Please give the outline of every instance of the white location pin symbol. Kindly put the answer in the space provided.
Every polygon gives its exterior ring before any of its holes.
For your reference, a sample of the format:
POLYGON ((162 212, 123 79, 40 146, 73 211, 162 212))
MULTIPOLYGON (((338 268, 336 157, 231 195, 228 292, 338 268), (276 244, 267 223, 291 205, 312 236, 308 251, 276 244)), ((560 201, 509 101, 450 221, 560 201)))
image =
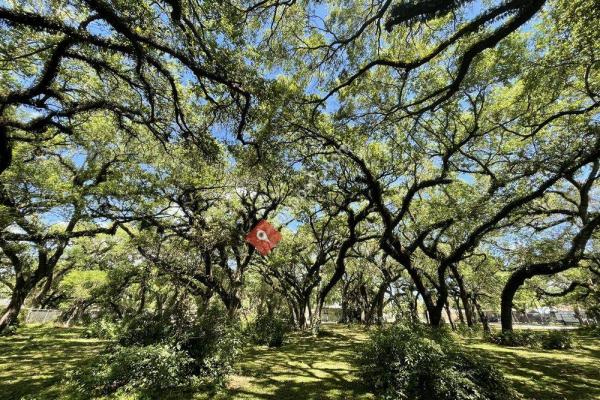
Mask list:
POLYGON ((271 243, 266 232, 260 229, 258 229, 256 233, 256 237, 261 241, 265 241, 271 245, 271 243))

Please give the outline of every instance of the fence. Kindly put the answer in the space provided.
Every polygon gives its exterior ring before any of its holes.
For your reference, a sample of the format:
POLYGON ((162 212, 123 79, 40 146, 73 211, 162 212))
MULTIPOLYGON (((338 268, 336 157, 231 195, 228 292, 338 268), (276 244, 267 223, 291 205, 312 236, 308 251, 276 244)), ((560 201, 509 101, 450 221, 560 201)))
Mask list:
POLYGON ((43 323, 52 322, 58 319, 61 314, 61 311, 54 309, 27 309, 27 313, 25 319, 25 323, 31 323, 36 324, 43 323))

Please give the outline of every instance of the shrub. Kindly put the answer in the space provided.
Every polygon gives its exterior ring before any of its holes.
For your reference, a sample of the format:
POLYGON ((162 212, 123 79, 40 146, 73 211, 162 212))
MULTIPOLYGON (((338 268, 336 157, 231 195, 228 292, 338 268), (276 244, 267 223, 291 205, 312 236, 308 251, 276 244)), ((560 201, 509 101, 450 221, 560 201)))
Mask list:
POLYGON ((283 344, 286 333, 288 332, 289 326, 288 322, 284 319, 274 315, 264 314, 263 315, 259 315, 250 328, 250 335, 254 344, 265 345, 272 347, 279 347, 283 344))
POLYGON ((547 331, 519 330, 513 330, 515 331, 493 333, 488 336, 488 340, 492 343, 505 346, 514 347, 518 346, 522 347, 552 349, 568 349, 572 347, 572 338, 568 332, 555 330, 547 331))
POLYGON ((0 336, 11 336, 16 334, 18 327, 18 326, 13 324, 8 326, 1 332, 0 331, 0 336))
POLYGON ((578 331, 585 335, 588 335, 596 338, 600 338, 600 326, 585 326, 578 328, 578 331))
POLYGON ((545 334, 542 340, 542 347, 545 349, 556 349, 560 350, 563 349, 571 349, 573 344, 571 336, 569 332, 558 330, 554 331, 550 331, 545 334))
POLYGON ((480 324, 476 324, 470 327, 467 324, 463 323, 458 323, 456 326, 456 331, 460 336, 472 338, 472 337, 481 336, 483 333, 483 329, 481 325, 480 324))
POLYGON ((185 352, 177 350, 167 345, 150 345, 148 346, 133 346, 127 347, 117 346, 101 356, 90 366, 76 373, 74 377, 79 387, 82 392, 96 395, 104 395, 112 393, 120 389, 128 390, 133 389, 140 389, 150 391, 157 391, 180 386, 188 384, 193 360, 185 352))
POLYGON ((123 321, 118 337, 118 343, 124 346, 145 345, 157 344, 168 338, 172 338, 171 331, 173 325, 170 321, 158 315, 147 313, 141 313, 123 321))
POLYGON ((144 314, 125 321, 117 336, 117 346, 106 355, 98 359, 94 365, 76 376, 75 380, 85 388, 93 388, 96 392, 110 393, 120 388, 136 388, 144 390, 156 390, 183 385, 193 380, 200 380, 206 383, 223 383, 226 377, 232 372, 235 360, 241 347, 239 328, 235 322, 229 320, 220 308, 210 308, 195 321, 173 317, 167 319, 144 314), (165 379, 164 384, 159 381, 165 379))
POLYGON ((459 346, 454 341, 449 333, 443 330, 432 330, 419 325, 409 326, 393 326, 380 329, 372 333, 370 339, 363 348, 358 359, 360 374, 370 388, 382 394, 384 398, 391 399, 440 400, 490 400, 513 399, 517 396, 510 388, 500 372, 487 362, 465 355, 459 346))
POLYGON ((242 345, 241 335, 239 327, 234 321, 229 320, 219 308, 214 307, 208 309, 194 325, 187 329, 185 335, 180 339, 178 344, 182 350, 186 351, 193 360, 193 374, 206 377, 217 383, 222 383, 227 375, 233 371, 233 367, 242 345))
POLYGON ((492 333, 488 336, 488 340, 492 343, 504 346, 515 347, 526 347, 537 348, 541 347, 541 343, 544 336, 544 332, 536 332, 532 330, 514 330, 504 332, 492 333))
POLYGON ((103 318, 101 319, 95 320, 89 323, 84 332, 83 336, 87 338, 95 338, 113 340, 117 338, 120 332, 118 324, 108 319, 103 318))

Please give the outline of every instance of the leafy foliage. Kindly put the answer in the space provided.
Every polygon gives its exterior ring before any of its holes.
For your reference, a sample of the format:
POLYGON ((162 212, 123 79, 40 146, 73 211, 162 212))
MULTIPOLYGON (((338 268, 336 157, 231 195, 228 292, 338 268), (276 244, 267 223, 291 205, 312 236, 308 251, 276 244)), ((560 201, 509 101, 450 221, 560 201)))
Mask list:
POLYGON ((573 345, 573 341, 570 333, 566 331, 560 331, 556 330, 552 331, 546 332, 542 340, 542 348, 547 349, 555 350, 559 350, 570 349, 573 345))
POLYGON ((506 346, 517 346, 537 348, 541 346, 541 342, 543 335, 541 332, 527 329, 522 330, 506 331, 496 333, 492 333, 488 336, 491 343, 506 346))
POLYGON ((466 324, 462 323, 458 323, 457 325, 456 323, 456 332, 461 336, 467 337, 471 338, 483 335, 483 330, 480 324, 474 325, 470 327, 466 324))
POLYGON ((228 319, 222 308, 213 306, 208 309, 198 318, 193 320, 177 319, 172 315, 166 316, 143 313, 127 319, 119 324, 101 319, 92 325, 87 334, 116 339, 118 344, 109 346, 106 353, 97 360, 92 366, 76 376, 76 380, 84 387, 99 393, 110 393, 122 387, 153 391, 190 384, 195 379, 200 379, 213 384, 222 384, 233 371, 233 367, 242 345, 240 329, 236 323, 228 319))
POLYGON ((271 315, 266 313, 258 316, 249 327, 249 333, 253 343, 260 345, 266 345, 270 347, 279 347, 283 344, 285 336, 289 329, 289 322, 290 321, 276 315, 271 315))
POLYGON ((515 346, 535 348, 554 349, 570 349, 573 344, 571 334, 565 330, 536 331, 532 330, 515 330, 496 333, 491 333, 488 337, 490 342, 496 344, 513 347, 515 346))
POLYGON ((419 325, 395 325, 374 331, 367 343, 361 350, 358 362, 361 376, 370 387, 379 392, 387 399, 421 399, 444 400, 457 399, 461 400, 474 399, 512 399, 516 397, 499 371, 489 363, 466 354, 445 330, 432 330, 419 325))
POLYGON ((171 335, 173 327, 168 318, 164 318, 160 315, 156 315, 148 313, 142 313, 126 319, 122 323, 118 337, 119 344, 126 346, 130 346, 134 345, 141 346, 150 345, 160 343, 172 338, 171 335))
POLYGON ((150 345, 148 346, 117 346, 110 349, 106 354, 99 356, 93 365, 75 373, 73 377, 82 392, 98 396, 112 393, 120 389, 125 390, 138 389, 150 391, 157 391, 187 385, 190 381, 193 361, 187 353, 166 345, 150 345))
POLYGON ((178 347, 187 353, 193 360, 193 373, 200 376, 207 377, 214 382, 223 383, 227 376, 233 372, 235 362, 240 352, 243 342, 240 326, 237 322, 228 318, 222 307, 212 306, 195 323, 183 330, 181 336, 178 340, 178 347))

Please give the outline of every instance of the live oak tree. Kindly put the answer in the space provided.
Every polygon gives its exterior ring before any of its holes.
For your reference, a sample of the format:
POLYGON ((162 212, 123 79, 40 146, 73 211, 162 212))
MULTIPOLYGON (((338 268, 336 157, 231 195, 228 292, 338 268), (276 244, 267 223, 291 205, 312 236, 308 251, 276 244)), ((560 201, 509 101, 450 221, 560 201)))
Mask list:
POLYGON ((319 218, 315 214, 307 216, 305 223, 297 227, 291 232, 285 232, 284 241, 274 254, 262 263, 257 263, 260 273, 264 280, 268 283, 286 299, 292 312, 293 323, 298 329, 305 329, 315 322, 313 318, 313 301, 325 274, 325 267, 331 264, 339 246, 339 238, 335 233, 336 216, 319 218))
POLYGON ((591 194, 597 191, 600 167, 600 162, 597 158, 589 167, 589 171, 582 171, 578 174, 567 175, 565 185, 552 191, 545 202, 533 207, 532 214, 547 217, 540 220, 534 217, 528 224, 532 231, 530 245, 533 254, 529 255, 530 261, 526 261, 511 273, 502 291, 501 304, 502 329, 506 331, 512 330, 512 304, 515 294, 527 279, 542 275, 554 275, 572 268, 578 267, 584 259, 592 256, 588 252, 588 244, 597 233, 600 226, 600 215, 591 203, 591 194), (540 237, 541 246, 536 246, 536 237, 540 237), (552 248, 546 247, 552 239, 552 248))
POLYGON ((96 219, 91 208, 99 198, 110 195, 119 176, 117 172, 124 160, 124 153, 102 147, 106 142, 89 140, 84 143, 71 143, 73 147, 65 147, 61 141, 55 140, 54 146, 47 146, 42 149, 36 146, 22 145, 16 147, 12 166, 1 177, 0 205, 2 226, 0 233, 0 246, 3 260, 11 266, 13 283, 10 303, 0 318, 0 330, 14 322, 26 298, 42 280, 51 281, 56 267, 72 239, 103 234, 115 234, 118 223, 96 219), (80 152, 78 158, 71 158, 76 150, 80 152))
MULTIPOLYGON (((317 104, 327 104, 335 113, 314 112, 312 123, 296 124, 297 134, 339 152, 342 158, 356 166, 357 174, 348 179, 360 187, 365 200, 372 201, 383 223, 381 248, 405 267, 423 298, 433 325, 438 325, 447 296, 446 278, 450 269, 473 252, 485 237, 503 232, 522 218, 523 206, 544 195, 569 175, 577 172, 598 157, 597 137, 590 119, 598 105, 596 91, 597 71, 592 45, 586 42, 578 43, 588 51, 575 60, 566 42, 555 43, 556 31, 569 35, 570 28, 555 20, 557 13, 569 7, 561 4, 547 13, 541 12, 542 2, 510 2, 507 6, 483 11, 476 23, 485 22, 475 31, 459 31, 459 39, 471 38, 476 41, 462 53, 461 41, 452 41, 450 48, 443 45, 441 50, 452 49, 460 55, 456 73, 447 73, 445 57, 434 49, 435 57, 425 58, 427 68, 384 60, 360 69, 360 62, 374 52, 388 56, 397 52, 392 40, 410 34, 405 31, 389 36, 368 35, 361 27, 348 43, 340 40, 344 35, 333 28, 343 29, 358 14, 332 7, 324 28, 314 26, 315 34, 296 46, 280 47, 303 62, 316 61, 307 68, 321 67, 335 59, 342 67, 357 65, 359 72, 338 84, 323 78, 324 86, 334 85, 317 104), (517 29, 535 16, 548 23, 545 28, 537 24, 540 34, 529 37, 517 29), (425 268, 415 263, 421 252, 438 266, 432 279, 424 277, 425 268), (486 24, 500 15, 507 18, 505 25, 491 27, 486 24), (543 72, 548 65, 559 66, 558 58, 566 62, 552 71, 562 79, 543 72), (526 51, 530 44, 541 50, 533 54, 526 51), (385 150, 378 154, 371 150, 376 144, 385 150), (569 151, 557 150, 569 142, 569 151), (502 12, 489 20, 488 13, 502 12)), ((427 48, 449 21, 442 19, 431 28, 425 26, 401 52, 427 53, 427 48)), ((293 17, 311 21, 310 13, 299 12, 293 17)), ((375 30, 378 16, 371 21, 375 30)), ((282 42, 291 38, 281 36, 282 42)))
POLYGON ((45 282, 41 291, 33 297, 32 305, 40 297, 42 307, 59 308, 63 311, 62 319, 69 324, 82 323, 90 310, 94 310, 96 317, 112 320, 125 319, 143 312, 150 308, 156 308, 159 314, 173 303, 169 298, 178 291, 172 289, 158 271, 152 269, 135 248, 124 231, 119 230, 113 235, 101 235, 93 237, 78 238, 72 241, 55 269, 54 279, 45 282), (48 291, 43 293, 49 282, 50 286, 48 291))
POLYGON ((405 277, 405 272, 401 266, 394 262, 383 252, 379 248, 376 242, 371 241, 356 246, 349 258, 348 263, 354 264, 354 267, 344 283, 344 292, 342 301, 346 302, 345 307, 352 308, 358 321, 368 325, 384 323, 384 310, 399 294, 400 286, 394 285, 405 277))
MULTIPOLYGON (((288 277, 304 291, 302 303, 310 302, 316 327, 325 302, 338 296, 362 306, 371 321, 380 320, 385 303, 412 319, 422 301, 430 325, 438 326, 454 300, 468 325, 485 318, 481 307, 497 307, 502 297, 505 330, 514 298, 537 284, 552 297, 554 281, 593 267, 597 234, 597 165, 600 154, 598 111, 600 104, 599 13, 596 0, 476 1, 398 0, 352 1, 228 1, 176 0, 130 2, 87 0, 80 1, 4 2, 0 7, 0 175, 2 186, 0 279, 3 289, 13 293, 9 321, 28 295, 36 305, 53 296, 53 271, 70 270, 63 256, 74 239, 123 228, 129 237, 127 250, 115 252, 118 258, 134 257, 139 262, 107 277, 115 292, 105 287, 104 300, 122 294, 126 301, 101 304, 117 317, 146 310, 161 313, 167 303, 183 303, 193 297, 201 309, 216 298, 235 316, 243 305, 247 273, 256 268, 281 292, 288 277), (303 213, 320 222, 311 227, 309 217, 298 231, 309 238, 289 238, 264 262, 242 238, 257 221, 266 217, 279 226, 303 213), (160 279, 178 294, 165 301, 160 279), (336 227, 321 238, 318 233, 329 219, 336 227), (61 209, 60 219, 47 215, 61 209)), ((596 286, 574 279, 559 287, 583 292, 596 286)), ((70 291, 77 291, 75 275, 71 275, 70 291)))
POLYGON ((244 130, 251 115, 251 88, 260 87, 260 76, 243 62, 245 37, 243 14, 234 6, 226 2, 219 4, 201 1, 125 2, 91 0, 79 2, 55 1, 41 2, 6 2, 0 8, 0 28, 2 61, 2 74, 0 104, 0 174, 10 165, 13 145, 22 141, 43 143, 58 133, 71 134, 78 129, 71 119, 80 115, 110 115, 119 121, 122 131, 130 132, 142 126, 161 140, 184 139, 208 156, 214 152, 214 141, 208 130, 216 125, 232 125, 231 136, 245 143, 244 130))
MULTIPOLYGON (((245 276, 253 261, 258 255, 250 244, 244 241, 245 235, 258 221, 276 216, 279 208, 295 187, 292 171, 284 169, 278 170, 245 163, 242 152, 238 154, 238 165, 227 164, 233 155, 222 148, 218 161, 208 163, 199 155, 183 146, 171 146, 175 157, 168 156, 157 159, 147 167, 146 176, 142 184, 154 202, 130 211, 140 222, 135 229, 128 229, 141 255, 178 285, 202 300, 202 305, 207 306, 213 296, 217 296, 232 317, 240 310, 245 276)), ((109 214, 114 219, 122 212, 117 205, 109 214)), ((250 160, 256 156, 249 153, 250 160)))

